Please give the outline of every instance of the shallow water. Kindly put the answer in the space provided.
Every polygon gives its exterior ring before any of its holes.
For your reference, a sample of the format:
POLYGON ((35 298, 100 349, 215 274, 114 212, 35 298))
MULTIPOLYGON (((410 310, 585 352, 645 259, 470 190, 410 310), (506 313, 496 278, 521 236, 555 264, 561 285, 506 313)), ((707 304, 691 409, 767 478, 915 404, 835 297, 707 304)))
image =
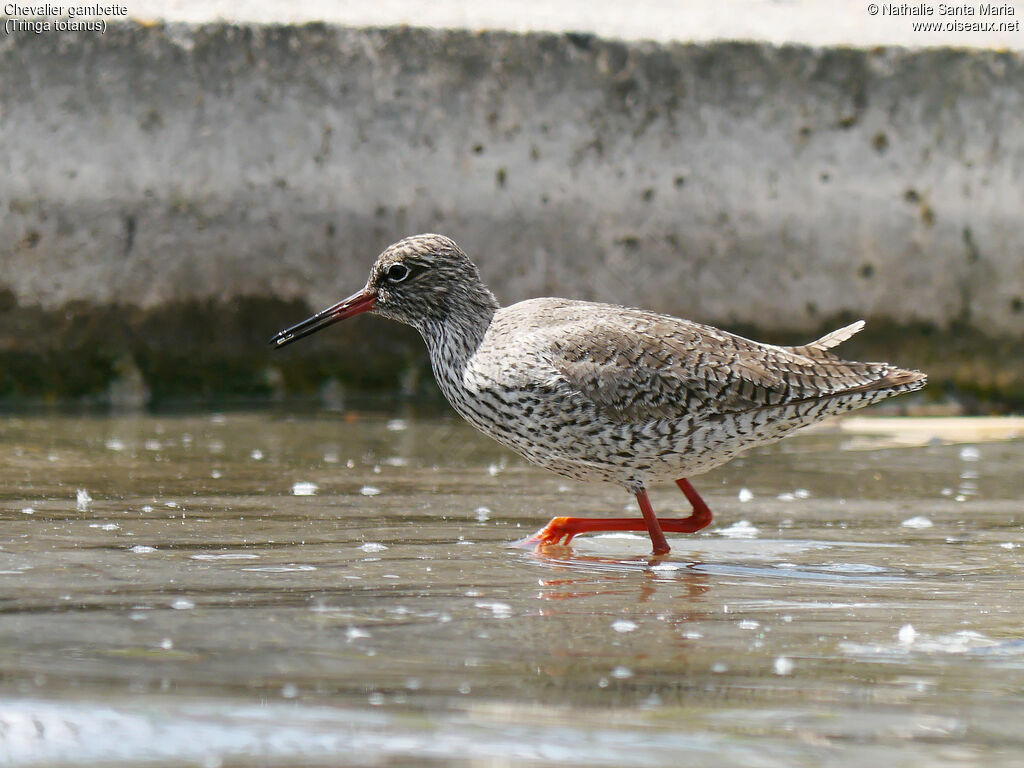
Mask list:
MULTIPOLYGON (((622 515, 632 500, 616 487, 578 484, 527 466, 456 419, 325 414, 290 417, 266 413, 193 416, 5 416, 0 441, 0 766, 196 765, 580 765, 701 766, 1019 765, 1024 763, 1024 591, 1018 585, 1024 572, 1024 440, 946 443, 939 421, 918 447, 899 447, 899 428, 807 432, 694 480, 717 515, 709 530, 694 536, 671 536, 672 556, 653 562, 646 538, 625 534, 577 538, 572 548, 539 553, 507 547, 559 514, 622 515)), ((654 507, 665 514, 683 512, 684 498, 670 485, 652 490, 654 507)))

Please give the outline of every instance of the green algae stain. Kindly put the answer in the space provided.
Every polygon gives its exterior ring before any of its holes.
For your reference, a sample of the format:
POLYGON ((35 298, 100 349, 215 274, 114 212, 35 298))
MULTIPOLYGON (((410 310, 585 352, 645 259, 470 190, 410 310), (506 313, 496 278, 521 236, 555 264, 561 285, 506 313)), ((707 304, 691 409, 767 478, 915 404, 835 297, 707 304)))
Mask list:
POLYGON ((0 295, 0 400, 9 403, 72 400, 103 404, 110 402, 110 392, 123 384, 126 376, 137 376, 151 406, 180 400, 265 399, 290 395, 313 395, 331 379, 359 391, 393 390, 412 365, 427 365, 421 342, 413 330, 375 318, 360 318, 360 322, 344 325, 287 350, 273 351, 267 342, 273 333, 310 315, 313 310, 303 302, 250 296, 224 300, 210 299, 173 302, 149 310, 129 305, 97 305, 78 301, 56 310, 18 305, 6 291, 0 295))
MULTIPOLYGON (((139 404, 157 406, 178 402, 267 401, 284 397, 315 397, 330 386, 358 393, 409 394, 439 400, 423 343, 413 329, 373 316, 355 319, 282 350, 272 350, 267 341, 275 332, 310 315, 315 310, 302 301, 257 296, 172 302, 149 310, 129 305, 76 302, 54 310, 20 305, 10 291, 0 289, 0 404, 76 401, 99 404, 115 403, 126 388, 139 391, 139 404)), ((1024 409, 1024 339, 990 337, 962 320, 942 329, 928 323, 900 324, 878 318, 838 350, 843 358, 885 361, 926 371, 931 378, 923 396, 935 400, 953 397, 969 412, 1004 412, 1024 409)), ((753 327, 730 327, 741 335, 773 343, 800 344, 853 320, 845 315, 824 320, 816 332, 765 332, 753 327)))

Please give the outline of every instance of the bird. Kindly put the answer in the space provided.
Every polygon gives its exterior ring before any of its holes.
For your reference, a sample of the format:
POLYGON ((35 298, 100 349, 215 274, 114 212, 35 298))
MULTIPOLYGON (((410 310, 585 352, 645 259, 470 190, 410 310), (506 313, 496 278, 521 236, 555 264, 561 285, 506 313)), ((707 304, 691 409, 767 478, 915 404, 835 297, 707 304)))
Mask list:
POLYGON ((881 362, 847 362, 831 351, 863 328, 860 320, 801 346, 778 346, 750 340, 711 326, 647 310, 562 298, 533 298, 503 307, 485 284, 476 265, 452 239, 438 234, 420 234, 397 241, 380 252, 361 291, 274 335, 271 346, 281 348, 340 321, 368 312, 412 326, 423 336, 437 385, 452 407, 474 427, 531 462, 573 480, 614 482, 635 496, 642 516, 619 518, 556 517, 525 542, 539 549, 558 544, 567 545, 579 534, 604 531, 648 532, 654 557, 670 553, 665 533, 695 533, 712 522, 712 512, 689 480, 754 447, 772 443, 811 423, 926 386, 927 374, 881 362), (653 511, 647 490, 652 484, 674 480, 692 507, 690 516, 660 519, 653 511))

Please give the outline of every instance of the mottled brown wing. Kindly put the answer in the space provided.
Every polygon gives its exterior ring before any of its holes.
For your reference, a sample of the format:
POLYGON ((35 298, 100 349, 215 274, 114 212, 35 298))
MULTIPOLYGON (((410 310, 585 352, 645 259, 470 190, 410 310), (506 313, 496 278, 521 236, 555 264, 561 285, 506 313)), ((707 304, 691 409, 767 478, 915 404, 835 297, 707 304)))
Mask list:
POLYGON ((757 343, 712 327, 642 311, 617 309, 617 313, 596 313, 584 323, 568 323, 551 340, 552 363, 570 385, 610 417, 627 423, 659 418, 676 419, 690 415, 705 418, 830 395, 871 386, 895 369, 884 363, 853 363, 840 360, 826 350, 858 330, 850 326, 799 349, 757 343))

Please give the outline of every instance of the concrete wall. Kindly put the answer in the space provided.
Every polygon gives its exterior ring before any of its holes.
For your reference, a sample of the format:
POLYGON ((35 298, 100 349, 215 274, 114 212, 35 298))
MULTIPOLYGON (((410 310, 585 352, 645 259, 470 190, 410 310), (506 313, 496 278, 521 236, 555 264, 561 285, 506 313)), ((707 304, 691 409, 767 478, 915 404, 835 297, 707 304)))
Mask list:
POLYGON ((805 338, 845 318, 867 317, 877 330, 853 350, 924 366, 963 389, 1024 403, 1024 55, 988 51, 776 48, 761 44, 624 44, 585 36, 293 27, 111 25, 105 34, 22 34, 0 39, 0 361, 0 394, 103 392, 118 366, 136 369, 160 392, 177 367, 209 365, 200 385, 174 384, 175 394, 308 389, 333 376, 382 387, 421 357, 414 338, 374 319, 287 358, 269 358, 262 340, 284 324, 361 286, 373 257, 388 242, 418 231, 439 231, 457 238, 504 301, 549 293, 639 305, 774 338, 805 338), (90 377, 31 381, 22 368, 53 363, 62 354, 91 354, 90 377), (235 385, 219 385, 216 370, 228 359, 238 368, 235 385), (46 340, 31 332, 35 322, 53 330, 46 340))

